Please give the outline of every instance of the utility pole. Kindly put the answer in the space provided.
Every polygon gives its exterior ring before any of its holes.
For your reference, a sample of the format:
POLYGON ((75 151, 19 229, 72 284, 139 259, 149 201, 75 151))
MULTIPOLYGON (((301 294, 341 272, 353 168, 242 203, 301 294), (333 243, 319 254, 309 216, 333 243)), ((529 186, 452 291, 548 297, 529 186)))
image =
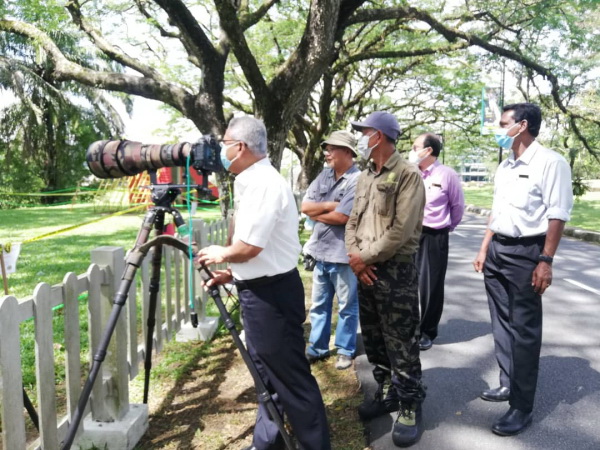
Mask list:
MULTIPOLYGON (((505 64, 505 59, 502 59, 501 85, 499 104, 501 113, 504 106, 505 100, 505 68, 506 62, 505 64)), ((503 157, 502 152, 503 151, 502 147, 499 147, 498 156, 498 163, 499 165, 502 161, 503 157)))

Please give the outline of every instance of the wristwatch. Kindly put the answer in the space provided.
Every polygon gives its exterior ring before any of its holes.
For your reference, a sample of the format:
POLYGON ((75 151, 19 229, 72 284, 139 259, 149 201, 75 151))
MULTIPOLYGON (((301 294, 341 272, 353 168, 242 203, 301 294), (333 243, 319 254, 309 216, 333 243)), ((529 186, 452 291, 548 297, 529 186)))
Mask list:
POLYGON ((538 258, 538 261, 547 263, 551 265, 553 262, 553 257, 541 254, 540 254, 538 258))

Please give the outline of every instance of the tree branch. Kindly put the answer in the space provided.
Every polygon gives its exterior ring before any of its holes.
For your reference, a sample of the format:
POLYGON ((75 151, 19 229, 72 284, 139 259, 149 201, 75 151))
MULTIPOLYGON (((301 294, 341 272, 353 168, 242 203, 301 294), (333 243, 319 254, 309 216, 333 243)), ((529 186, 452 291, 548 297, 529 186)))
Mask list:
POLYGON ((157 79, 162 78, 159 73, 149 66, 142 64, 137 60, 128 56, 120 51, 107 41, 101 33, 86 21, 81 11, 81 7, 78 0, 71 0, 66 4, 66 8, 69 12, 74 22, 82 31, 88 35, 96 47, 112 60, 116 61, 124 66, 132 68, 143 75, 148 77, 157 79))
POLYGON ((179 39, 181 38, 180 34, 168 31, 163 27, 158 22, 148 11, 143 4, 142 0, 135 0, 136 6, 137 4, 138 9, 143 16, 159 30, 161 36, 166 37, 179 39))
POLYGON ((244 31, 250 28, 260 21, 263 17, 267 14, 271 7, 280 2, 280 0, 265 0, 263 4, 255 11, 251 13, 247 13, 242 15, 240 19, 240 25, 244 31))
POLYGON ((255 95, 256 100, 259 105, 267 101, 271 96, 268 88, 257 62, 248 45, 243 32, 244 31, 237 16, 237 11, 233 6, 230 0, 215 0, 215 5, 220 18, 220 22, 223 29, 227 35, 233 51, 255 95))
POLYGON ((414 50, 387 50, 364 52, 358 53, 347 57, 336 65, 334 69, 337 71, 348 65, 361 61, 374 59, 397 58, 406 58, 431 55, 451 52, 469 47, 468 42, 461 42, 444 47, 416 49, 414 50))
POLYGON ((124 74, 95 71, 84 67, 67 59, 60 49, 48 35, 31 25, 22 22, 9 20, 0 20, 0 30, 19 35, 35 41, 46 53, 53 66, 49 76, 54 80, 59 81, 73 80, 88 86, 127 93, 161 101, 173 107, 189 117, 193 117, 190 113, 193 108, 202 108, 202 103, 198 104, 194 96, 180 87, 168 82, 147 77, 142 77, 124 74))

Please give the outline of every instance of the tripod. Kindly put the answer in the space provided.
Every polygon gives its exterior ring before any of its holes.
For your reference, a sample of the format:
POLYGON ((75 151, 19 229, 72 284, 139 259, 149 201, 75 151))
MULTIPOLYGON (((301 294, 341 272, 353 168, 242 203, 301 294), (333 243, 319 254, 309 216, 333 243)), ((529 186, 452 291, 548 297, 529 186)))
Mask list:
MULTIPOLYGON (((138 234, 133 248, 126 258, 126 266, 117 292, 114 298, 112 309, 98 346, 94 355, 92 365, 64 441, 62 449, 66 450, 70 449, 81 421, 94 384, 106 355, 109 344, 117 324, 120 313, 127 299, 128 293, 137 271, 150 248, 156 246, 152 260, 152 269, 149 288, 149 303, 147 325, 148 329, 147 334, 145 355, 144 403, 147 403, 152 359, 153 336, 155 325, 155 314, 160 286, 160 274, 162 258, 162 241, 147 241, 154 226, 157 236, 163 235, 165 224, 165 214, 172 215, 177 227, 186 224, 181 215, 171 204, 180 193, 183 185, 156 184, 156 171, 149 171, 150 175, 153 206, 148 209, 138 234)), ((196 314, 192 310, 192 317, 196 314)))
MULTIPOLYGON (((114 297, 113 306, 98 346, 94 355, 91 369, 83 389, 63 444, 62 450, 69 450, 74 440, 94 384, 104 360, 121 311, 125 303, 136 272, 151 247, 156 246, 152 260, 152 272, 149 289, 150 296, 147 325, 148 329, 146 342, 144 392, 144 403, 147 403, 150 376, 155 315, 160 284, 160 273, 162 258, 162 245, 171 245, 181 250, 189 258, 188 245, 178 239, 163 234, 165 213, 171 214, 178 228, 186 223, 180 213, 171 205, 180 192, 181 185, 157 185, 155 172, 151 172, 152 190, 152 199, 155 205, 147 211, 133 248, 126 258, 126 266, 117 292, 114 297), (148 241, 153 225, 156 231, 157 237, 148 241)), ((257 391, 259 401, 264 404, 278 427, 288 449, 294 449, 291 438, 285 429, 283 419, 241 339, 238 334, 235 325, 222 301, 217 287, 211 287, 209 292, 215 303, 227 328, 230 332, 253 378, 257 391)), ((203 265, 202 270, 204 281, 212 277, 212 273, 203 265)))

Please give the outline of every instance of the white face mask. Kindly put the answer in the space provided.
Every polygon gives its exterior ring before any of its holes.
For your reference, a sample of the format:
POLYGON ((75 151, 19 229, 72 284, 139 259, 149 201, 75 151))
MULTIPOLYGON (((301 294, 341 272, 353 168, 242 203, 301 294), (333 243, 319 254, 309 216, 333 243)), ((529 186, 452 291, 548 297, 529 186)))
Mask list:
POLYGON ((369 139, 377 132, 375 132, 369 135, 362 135, 359 139, 357 145, 357 150, 362 159, 368 160, 372 151, 377 145, 377 144, 371 147, 368 146, 369 139))
MULTIPOLYGON (((426 159, 429 155, 430 154, 426 154, 423 156, 419 156, 419 155, 418 151, 412 150, 409 153, 408 158, 410 162, 418 165, 419 164, 426 159)), ((421 151, 425 150, 426 149, 421 149, 421 151)))

